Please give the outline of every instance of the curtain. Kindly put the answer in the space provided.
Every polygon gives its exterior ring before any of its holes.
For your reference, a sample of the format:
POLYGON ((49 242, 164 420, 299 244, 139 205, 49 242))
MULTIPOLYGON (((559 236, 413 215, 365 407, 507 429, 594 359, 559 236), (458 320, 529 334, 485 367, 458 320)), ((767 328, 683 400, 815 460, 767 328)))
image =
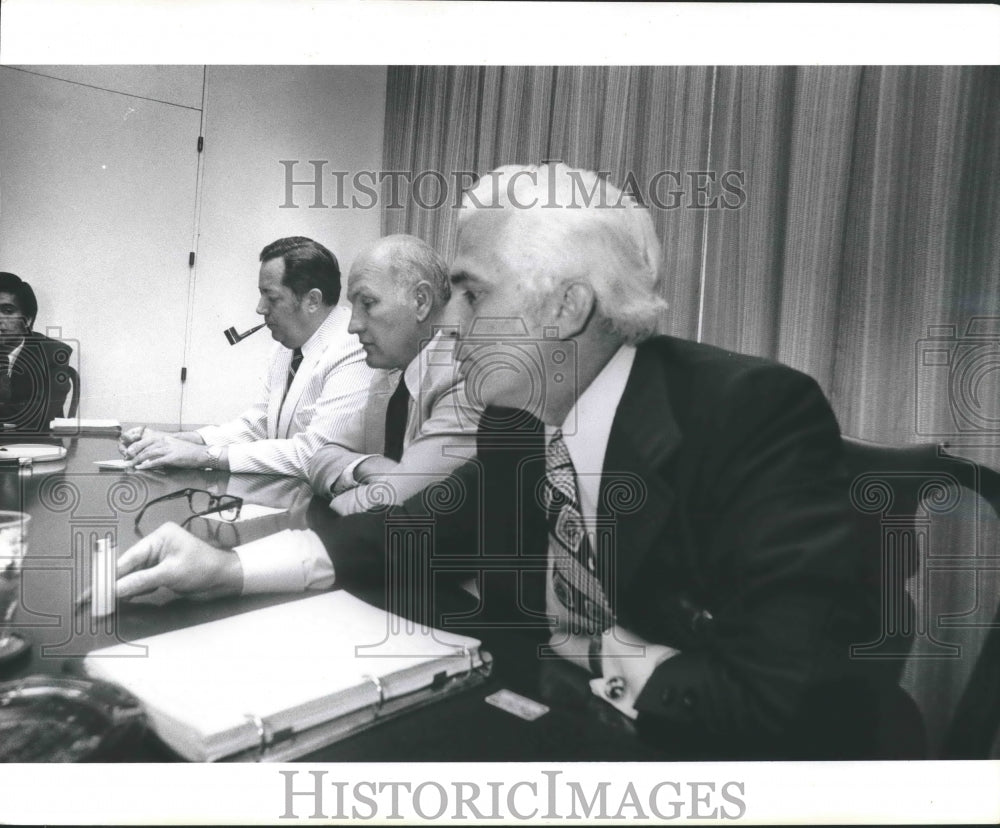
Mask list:
MULTIPOLYGON (((557 160, 576 166, 608 172, 612 181, 621 182, 631 172, 640 192, 669 156, 673 171, 706 169, 708 148, 704 140, 711 115, 711 69, 600 67, 395 67, 388 73, 385 157, 385 168, 407 171, 413 181, 426 170, 438 170, 450 182, 457 181, 456 173, 467 171, 481 175, 500 165, 557 160), (647 135, 664 135, 662 145, 644 140, 647 135)), ((697 334, 702 237, 705 215, 679 207, 653 212, 664 251, 664 295, 671 307, 663 321, 663 331, 692 338, 697 334)), ((439 209, 425 209, 414 202, 412 191, 399 208, 383 208, 383 232, 406 232, 422 237, 449 258, 453 254, 455 240, 454 197, 439 209)), ((662 202, 670 202, 671 178, 664 178, 662 202)))
MULTIPOLYGON (((384 165, 416 176, 422 171, 484 173, 501 164, 556 160, 604 172, 649 205, 663 248, 663 294, 669 303, 661 331, 784 362, 814 376, 828 396, 844 433, 890 444, 947 440, 956 452, 1000 468, 1000 73, 997 67, 724 67, 395 67, 388 74, 384 165)), ((959 660, 908 662, 903 683, 922 708, 931 743, 935 745, 988 630, 1000 590, 1000 531, 988 505, 979 499, 977 512, 943 516, 933 528, 929 553, 986 556, 982 569, 933 572, 922 623, 962 649, 959 660), (957 625, 938 626, 946 612, 967 614, 957 625)), ((383 212, 383 231, 420 235, 450 258, 455 246, 454 196, 438 209, 427 209, 409 197, 383 212)), ((922 588, 914 580, 909 587, 920 605, 922 588)))
MULTIPOLYGON (((433 67, 391 67, 388 76, 384 164, 415 179, 423 171, 439 171, 456 190, 457 172, 480 175, 499 165, 556 160, 609 173, 612 181, 629 187, 649 205, 663 246, 663 294, 670 306, 660 326, 665 332, 783 361, 815 377, 829 397, 845 433, 889 443, 944 438, 973 443, 979 459, 1000 461, 1000 298, 1000 70, 992 67, 433 67)), ((456 193, 430 210, 404 192, 398 204, 383 208, 383 231, 416 233, 450 257, 454 251, 456 193)))
MULTIPOLYGON (((717 214, 708 256, 710 295, 706 302, 705 339, 731 348, 777 358, 816 377, 827 392, 846 433, 891 443, 939 439, 1000 443, 1000 358, 975 370, 976 358, 960 359, 968 349, 1000 343, 1000 329, 989 316, 1000 310, 1000 132, 1000 76, 995 69, 924 67, 818 68, 778 70, 782 77, 761 87, 761 77, 775 70, 726 68, 720 70, 715 143, 720 167, 748 170, 747 210, 717 214), (928 351, 948 352, 950 365, 929 365, 928 351), (784 103, 773 103, 772 91, 782 85, 784 103), (984 336, 969 335, 969 324, 978 325, 984 336)), ((996 448, 983 447, 998 462, 996 448)))

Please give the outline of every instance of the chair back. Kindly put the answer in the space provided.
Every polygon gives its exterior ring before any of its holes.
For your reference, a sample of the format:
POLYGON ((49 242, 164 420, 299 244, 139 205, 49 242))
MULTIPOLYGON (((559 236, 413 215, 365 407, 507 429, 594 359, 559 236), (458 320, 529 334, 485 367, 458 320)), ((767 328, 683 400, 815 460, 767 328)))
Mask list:
POLYGON ((71 385, 71 389, 69 406, 65 416, 68 418, 73 418, 77 416, 80 397, 80 381, 79 374, 73 366, 66 364, 60 370, 65 373, 71 385))
MULTIPOLYGON (((850 476, 850 496, 869 567, 869 584, 879 600, 881 621, 876 638, 852 646, 852 658, 868 660, 875 672, 895 678, 920 710, 924 730, 922 755, 937 758, 987 758, 994 750, 1000 718, 1000 519, 1000 473, 974 461, 950 454, 942 444, 890 446, 844 437, 845 456, 850 476)), ((904 758, 888 744, 885 758, 904 758)), ((888 739, 898 742, 904 735, 897 733, 888 739)))

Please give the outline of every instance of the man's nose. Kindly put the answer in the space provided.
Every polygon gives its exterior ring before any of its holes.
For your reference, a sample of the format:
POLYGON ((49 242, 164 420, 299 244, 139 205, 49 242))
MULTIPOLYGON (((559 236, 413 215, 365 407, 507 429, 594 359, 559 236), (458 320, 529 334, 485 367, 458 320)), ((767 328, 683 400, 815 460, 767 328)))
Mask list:
POLYGON ((356 314, 352 313, 349 323, 348 330, 349 334, 358 334, 362 332, 365 326, 356 314))
POLYGON ((261 298, 258 303, 256 307, 255 312, 259 315, 265 315, 267 311, 265 300, 261 298))

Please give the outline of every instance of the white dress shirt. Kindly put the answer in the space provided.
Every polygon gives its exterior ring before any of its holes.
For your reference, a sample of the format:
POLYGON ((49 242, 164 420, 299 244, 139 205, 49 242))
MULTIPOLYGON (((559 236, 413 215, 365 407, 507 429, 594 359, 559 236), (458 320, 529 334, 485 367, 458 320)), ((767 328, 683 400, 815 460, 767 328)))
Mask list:
MULTIPOLYGON (((595 523, 605 456, 613 422, 630 374, 636 351, 635 346, 623 345, 581 395, 567 415, 560 429, 576 472, 578 496, 582 514, 593 548, 597 548, 593 530, 595 523)), ((643 687, 657 665, 675 652, 672 648, 643 641, 615 623, 602 637, 601 659, 604 676, 591 680, 592 691, 632 718, 637 715, 633 705, 643 687), (617 700, 610 697, 607 683, 613 678, 621 680, 623 693, 617 700)), ((555 594, 553 578, 554 558, 551 537, 546 583, 546 611, 555 621, 549 644, 557 654, 585 668, 589 667, 589 638, 569 633, 569 617, 565 607, 555 594)), ((557 429, 546 425, 546 446, 557 429)))
POLYGON ((13 368, 17 359, 24 348, 25 340, 22 338, 21 342, 8 353, 8 360, 7 373, 9 377, 13 375, 13 368))

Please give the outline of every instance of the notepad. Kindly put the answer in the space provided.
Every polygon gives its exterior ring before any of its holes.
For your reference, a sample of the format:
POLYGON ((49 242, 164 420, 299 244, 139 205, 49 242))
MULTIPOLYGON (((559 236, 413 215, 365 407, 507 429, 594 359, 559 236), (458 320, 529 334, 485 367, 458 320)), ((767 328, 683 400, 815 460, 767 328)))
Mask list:
POLYGON ((66 456, 66 450, 63 446, 48 444, 40 444, 20 443, 0 446, 0 458, 17 458, 21 460, 29 460, 35 463, 56 461, 62 459, 66 456))
POLYGON ((128 470, 134 468, 134 461, 120 458, 114 458, 114 459, 95 461, 94 462, 100 469, 109 470, 128 470))
POLYGON ((274 507, 258 504, 244 503, 240 509, 240 515, 237 519, 232 519, 228 516, 228 512, 216 513, 212 513, 200 516, 205 519, 219 522, 234 523, 240 523, 258 519, 264 517, 268 517, 288 512, 287 508, 274 507))
POLYGON ((117 434, 121 432, 121 425, 120 421, 112 419, 54 418, 50 423, 50 430, 54 432, 72 433, 117 434))
POLYGON ((370 605, 344 591, 334 591, 99 650, 88 654, 83 665, 89 675, 120 684, 142 701, 155 732, 182 757, 195 761, 265 758, 285 760, 345 736, 374 722, 473 683, 489 667, 476 639, 413 624, 370 605))

